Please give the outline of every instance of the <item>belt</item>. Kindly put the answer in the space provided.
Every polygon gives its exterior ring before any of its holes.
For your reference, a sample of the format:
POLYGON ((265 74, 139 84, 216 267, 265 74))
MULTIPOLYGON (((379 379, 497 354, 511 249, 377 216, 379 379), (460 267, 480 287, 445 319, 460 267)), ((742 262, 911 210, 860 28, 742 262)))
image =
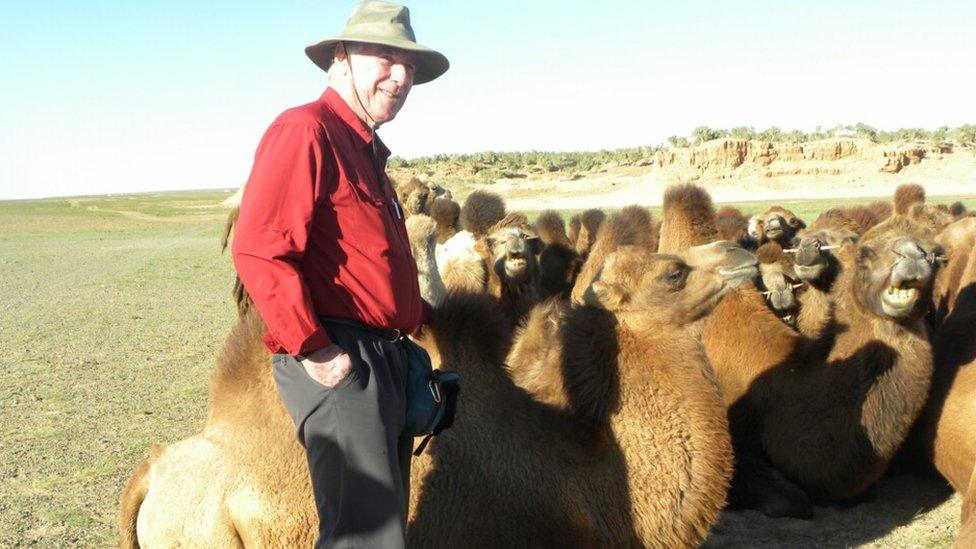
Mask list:
POLYGON ((327 324, 336 324, 346 326, 365 331, 386 340, 393 342, 398 342, 406 338, 406 334, 397 328, 390 329, 374 327, 361 322, 345 318, 329 317, 321 317, 320 321, 327 324))

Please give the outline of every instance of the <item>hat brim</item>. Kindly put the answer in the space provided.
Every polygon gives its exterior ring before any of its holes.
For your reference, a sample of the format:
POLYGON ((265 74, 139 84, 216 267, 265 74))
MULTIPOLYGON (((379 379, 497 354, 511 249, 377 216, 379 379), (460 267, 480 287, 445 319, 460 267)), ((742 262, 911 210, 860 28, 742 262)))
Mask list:
POLYGON ((391 37, 361 36, 346 36, 330 38, 304 48, 306 55, 319 67, 325 71, 329 70, 334 60, 336 47, 339 42, 357 42, 383 45, 414 52, 416 69, 413 83, 417 85, 432 81, 446 72, 449 67, 449 62, 443 54, 414 42, 391 37))

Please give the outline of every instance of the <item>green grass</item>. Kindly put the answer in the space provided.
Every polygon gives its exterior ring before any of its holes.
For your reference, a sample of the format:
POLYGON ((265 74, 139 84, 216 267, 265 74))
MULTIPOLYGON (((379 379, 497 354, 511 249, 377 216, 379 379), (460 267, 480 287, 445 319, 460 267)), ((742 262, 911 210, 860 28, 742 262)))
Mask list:
MULTIPOLYGON (((0 547, 98 547, 115 545, 115 509, 122 484, 153 442, 173 442, 198 431, 206 414, 207 388, 214 355, 237 315, 231 300, 233 272, 229 257, 220 253, 218 241, 227 211, 217 205, 228 195, 224 190, 120 196, 0 202, 0 434, 0 547)), ((783 203, 809 219, 820 209, 845 201, 783 203)), ((769 203, 741 204, 747 212, 762 212, 769 203)), ((967 206, 976 209, 976 201, 968 199, 967 206)))

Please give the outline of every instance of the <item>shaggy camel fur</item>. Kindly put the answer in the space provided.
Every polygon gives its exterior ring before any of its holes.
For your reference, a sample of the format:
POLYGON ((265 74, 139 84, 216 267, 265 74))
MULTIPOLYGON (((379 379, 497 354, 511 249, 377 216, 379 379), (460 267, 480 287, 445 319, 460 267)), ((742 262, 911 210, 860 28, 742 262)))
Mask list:
POLYGON ((460 212, 460 205, 451 199, 439 197, 432 204, 430 208, 430 215, 435 221, 437 225, 437 244, 443 244, 453 236, 460 230, 459 218, 460 212))
POLYGON ((606 221, 601 224, 587 257, 574 284, 571 294, 572 301, 576 304, 582 303, 585 292, 604 265, 607 256, 620 246, 631 245, 653 252, 657 245, 652 217, 647 209, 636 205, 631 205, 610 216, 606 221))
POLYGON ((550 210, 541 214, 536 220, 535 229, 544 244, 542 251, 539 255, 539 283, 540 299, 544 300, 554 296, 568 297, 580 269, 582 262, 575 250, 566 231, 564 222, 558 212, 550 210))
POLYGON ((690 547, 699 544, 721 509, 731 468, 731 451, 720 397, 691 327, 738 280, 754 271, 755 258, 741 250, 714 245, 686 252, 682 257, 657 255, 636 247, 623 247, 607 257, 605 268, 589 288, 586 306, 570 309, 559 335, 566 352, 561 368, 571 413, 540 404, 513 383, 503 364, 505 332, 489 301, 472 296, 450 296, 435 318, 432 353, 438 363, 456 365, 465 383, 479 390, 461 391, 456 426, 439 437, 413 474, 422 487, 414 491, 414 518, 409 534, 411 544, 433 539, 441 546, 552 546, 565 544, 567 539, 584 546, 690 547))
POLYGON ((590 209, 583 212, 580 216, 579 221, 579 225, 575 241, 576 252, 580 257, 585 259, 588 255, 592 246, 593 246, 600 228, 606 218, 606 214, 602 210, 596 209, 590 209))
POLYGON ((443 299, 446 293, 446 289, 441 277, 436 263, 435 252, 437 229, 436 223, 427 215, 415 213, 406 219, 405 223, 411 248, 411 253, 418 266, 418 279, 421 295, 432 306, 438 305, 443 299))
POLYGON ((477 238, 487 235, 491 228, 506 215, 506 208, 504 200, 497 194, 482 190, 478 190, 471 193, 467 198, 461 208, 459 219, 462 228, 471 233, 477 238))
POLYGON ((716 228, 720 239, 735 242, 742 242, 748 237, 748 231, 749 219, 741 211, 734 207, 728 206, 724 206, 716 212, 715 221, 716 228))
POLYGON ((702 338, 730 407, 733 437, 750 429, 737 429, 737 423, 755 427, 752 444, 759 447, 778 472, 817 499, 843 500, 857 495, 879 478, 924 405, 932 371, 931 350, 922 318, 930 297, 935 270, 933 254, 936 247, 929 232, 907 218, 896 216, 868 231, 857 244, 846 244, 837 255, 842 267, 832 295, 835 315, 831 321, 829 304, 817 306, 802 302, 804 297, 820 294, 815 288, 808 288, 801 297, 801 318, 810 313, 819 318, 820 337, 801 328, 798 338, 775 342, 769 332, 775 324, 756 326, 758 308, 746 309, 732 296, 716 309, 702 338), (816 359, 825 349, 830 351, 825 360, 816 359), (749 326, 740 319, 750 318, 749 326))

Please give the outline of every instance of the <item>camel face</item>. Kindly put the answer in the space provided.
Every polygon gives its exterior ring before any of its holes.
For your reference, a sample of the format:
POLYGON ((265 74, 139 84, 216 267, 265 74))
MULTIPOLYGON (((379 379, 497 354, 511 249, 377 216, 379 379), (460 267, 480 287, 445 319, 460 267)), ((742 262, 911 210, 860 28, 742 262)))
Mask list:
POLYGON ((757 261, 754 255, 731 242, 721 241, 705 245, 694 247, 676 255, 652 253, 641 247, 623 246, 608 256, 600 273, 585 293, 584 300, 588 304, 618 313, 629 312, 670 313, 670 321, 680 324, 694 321, 709 313, 722 297, 757 273, 757 261))
POLYGON ((542 247, 540 239, 535 235, 517 227, 506 227, 492 233, 486 240, 492 259, 492 267, 494 271, 500 278, 521 281, 529 279, 537 271, 537 257, 542 247))
POLYGON ((935 243, 918 237, 895 234, 888 236, 882 236, 858 247, 859 284, 863 300, 876 314, 896 320, 917 319, 925 312, 926 303, 930 300, 936 266, 936 257, 942 253, 935 243))
POLYGON ((760 264, 760 273, 762 284, 765 289, 769 305, 780 315, 788 315, 794 313, 797 307, 797 301, 794 294, 795 289, 800 284, 795 274, 792 270, 780 263, 760 264))
POLYGON ((809 281, 819 280, 829 268, 836 268, 836 262, 832 253, 824 247, 842 246, 848 243, 853 243, 857 241, 857 233, 844 229, 825 229, 801 233, 796 248, 793 269, 799 279, 809 281))
POLYGON ((763 228, 766 239, 777 242, 784 246, 789 244, 798 231, 806 227, 805 223, 801 220, 791 211, 778 207, 773 207, 762 216, 763 228))

